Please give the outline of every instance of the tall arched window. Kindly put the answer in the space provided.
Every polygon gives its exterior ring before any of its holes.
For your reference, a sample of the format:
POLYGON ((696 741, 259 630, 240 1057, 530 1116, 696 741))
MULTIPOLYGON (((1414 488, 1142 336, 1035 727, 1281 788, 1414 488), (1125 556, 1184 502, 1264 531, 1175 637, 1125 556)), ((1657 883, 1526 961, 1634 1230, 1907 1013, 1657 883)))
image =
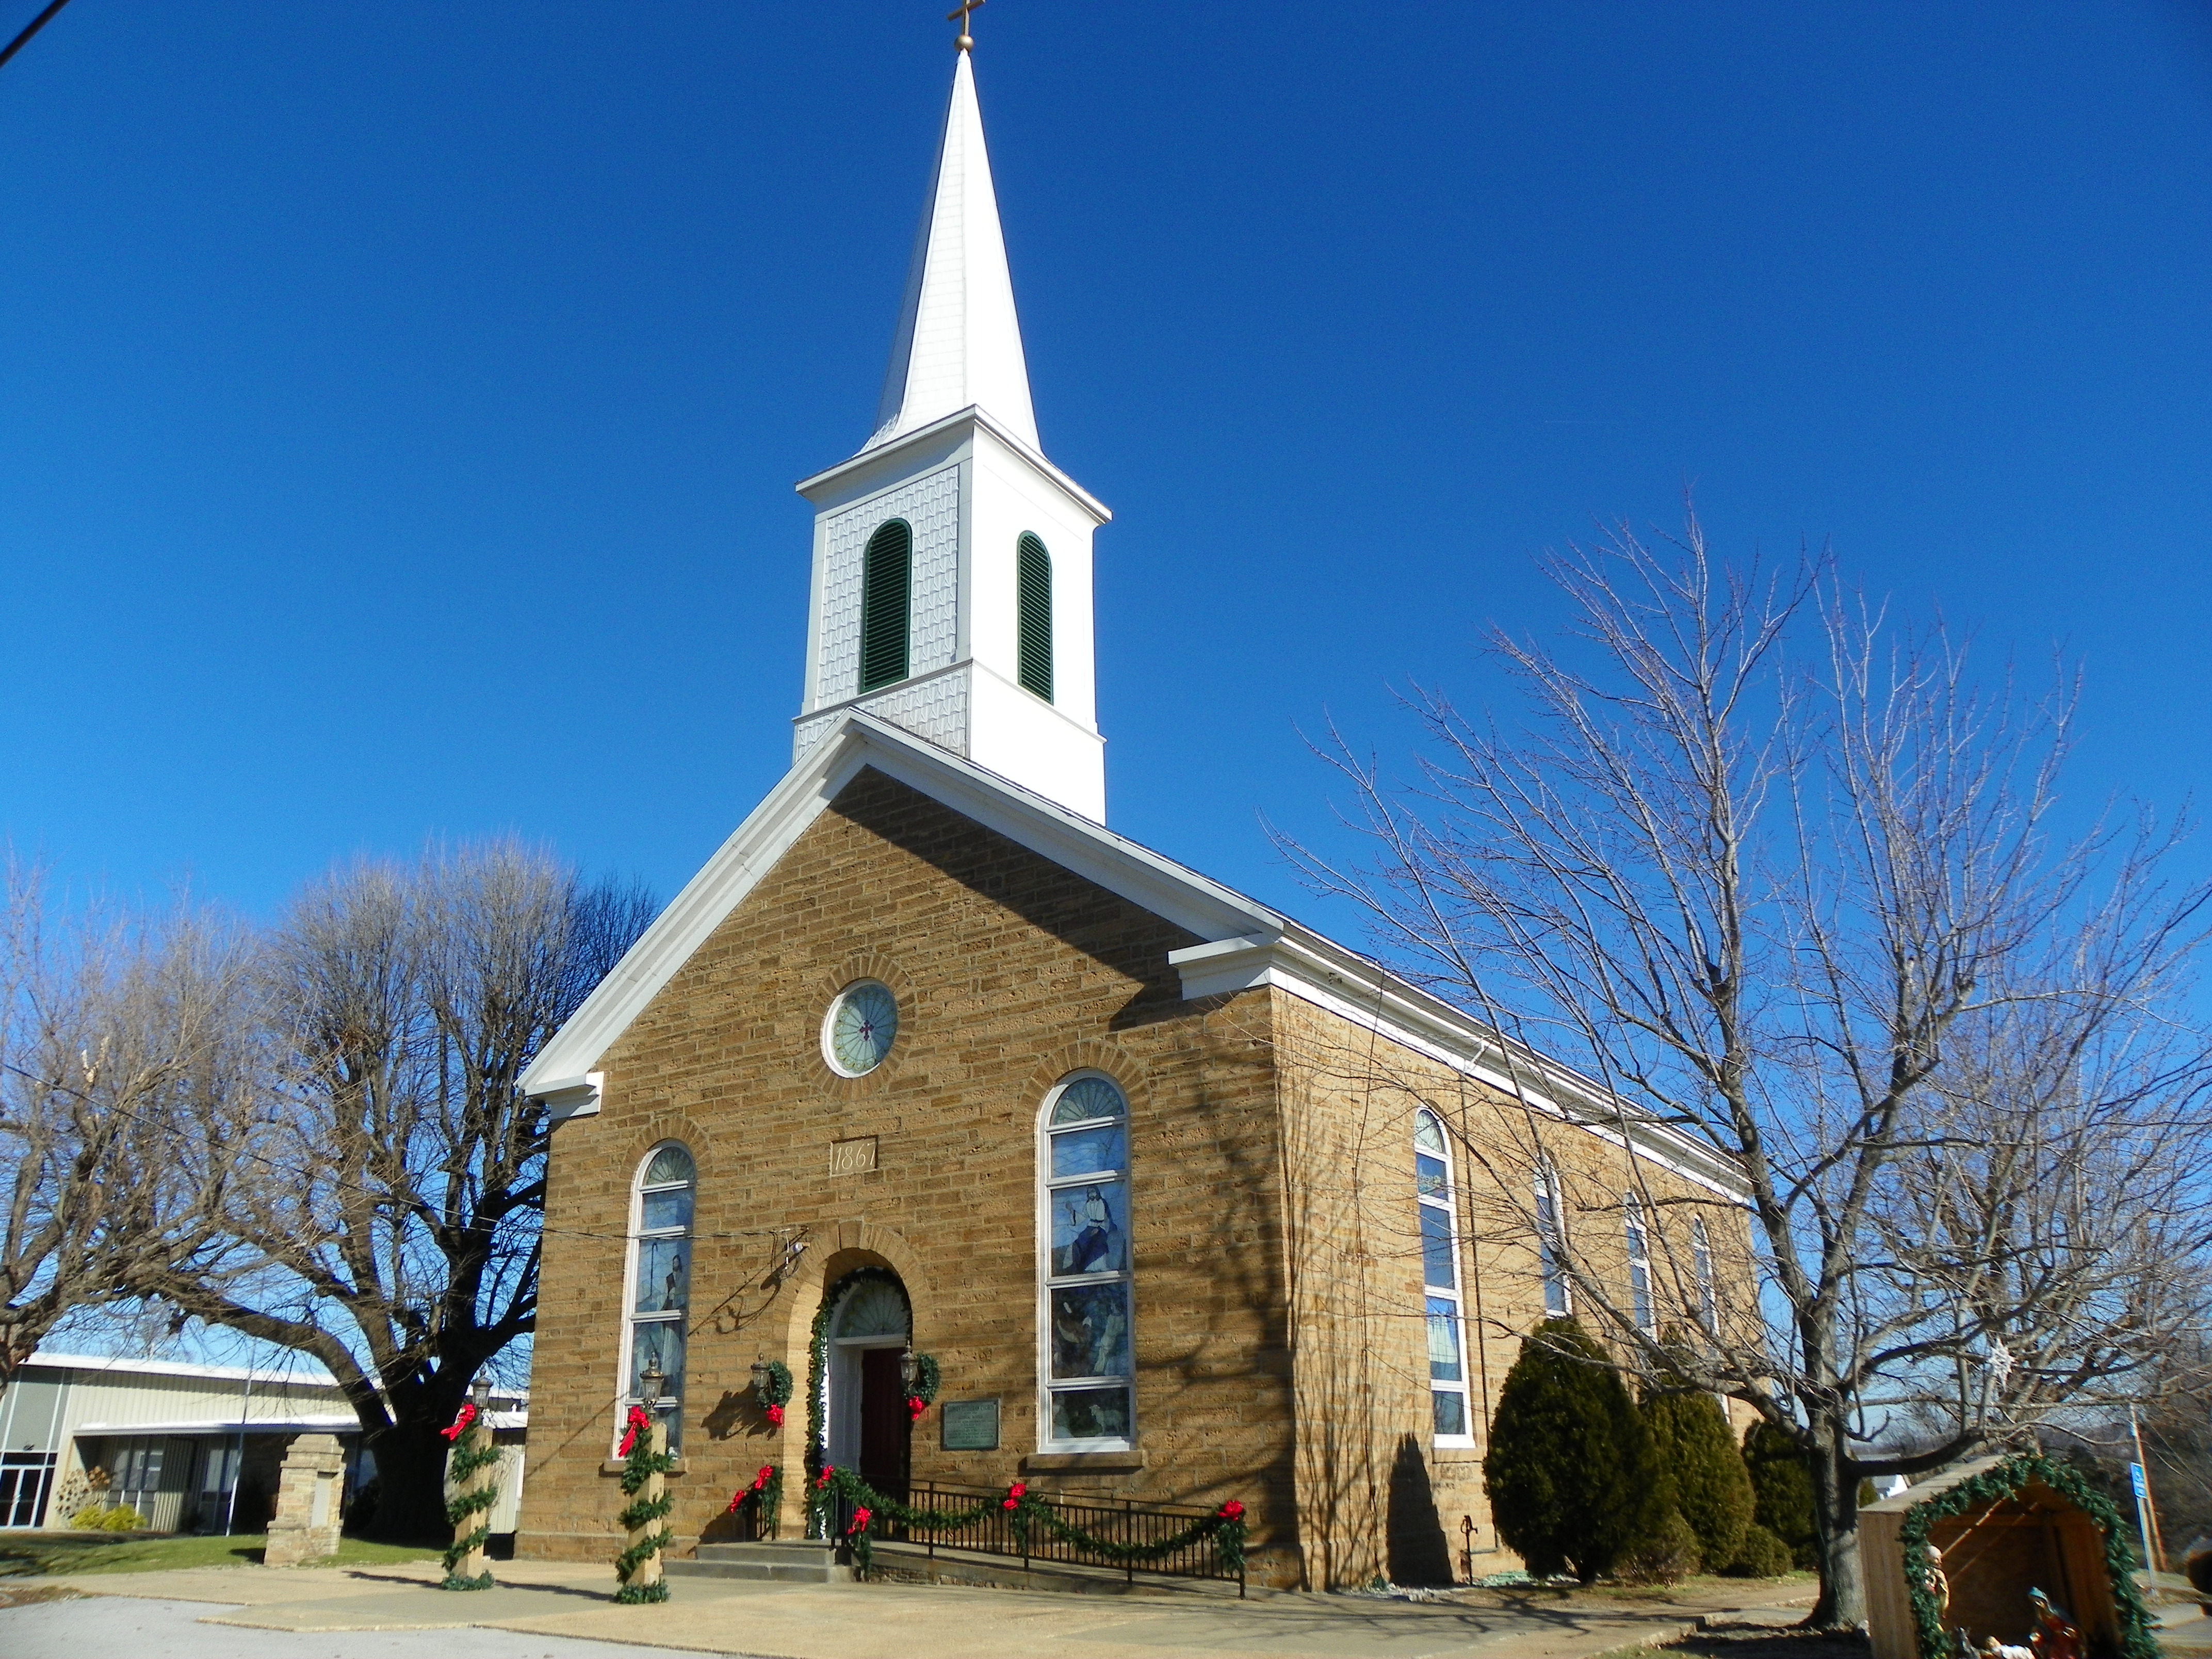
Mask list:
POLYGON ((1717 1316, 1717 1291, 1713 1260, 1705 1220, 1700 1217, 1692 1219, 1691 1234, 1694 1274, 1698 1302, 1697 1318, 1700 1328, 1709 1335, 1714 1332, 1717 1316))
POLYGON ((1041 1441, 1048 1448, 1073 1450, 1122 1449, 1134 1443, 1127 1100, 1119 1087, 1104 1076, 1086 1073, 1063 1082, 1048 1098, 1043 1115, 1041 1165, 1042 1245, 1045 1259, 1042 1317, 1044 1376, 1041 1441))
POLYGON ((1562 1194, 1556 1170, 1546 1160, 1539 1163, 1535 1178, 1535 1212, 1537 1239, 1546 1315, 1562 1317, 1571 1313, 1571 1294, 1565 1262, 1562 1194))
POLYGON ((1648 1334, 1656 1334, 1648 1232, 1642 1206, 1637 1194, 1628 1193, 1625 1207, 1625 1231, 1633 1321, 1637 1328, 1648 1334))
POLYGON ((641 1167, 634 1198, 627 1351, 623 1369, 625 1407, 642 1401, 642 1380, 648 1370, 657 1369, 664 1378, 659 1389, 663 1401, 674 1401, 661 1412, 672 1448, 680 1439, 696 1174, 692 1155, 680 1144, 665 1143, 655 1148, 641 1167))
POLYGON ((1425 1108, 1416 1114, 1414 1137, 1418 1219, 1420 1234, 1433 1435, 1439 1443, 1470 1442, 1472 1436, 1463 1332, 1455 1206, 1449 1151, 1441 1121, 1425 1108))
POLYGON ((908 674, 909 653, 912 532, 906 521, 893 519, 875 531, 865 550, 862 578, 860 690, 864 693, 904 679, 908 674))
POLYGON ((1052 568, 1049 554, 1038 536, 1025 532, 1018 538, 1018 679, 1021 686, 1049 702, 1054 699, 1054 658, 1052 568))

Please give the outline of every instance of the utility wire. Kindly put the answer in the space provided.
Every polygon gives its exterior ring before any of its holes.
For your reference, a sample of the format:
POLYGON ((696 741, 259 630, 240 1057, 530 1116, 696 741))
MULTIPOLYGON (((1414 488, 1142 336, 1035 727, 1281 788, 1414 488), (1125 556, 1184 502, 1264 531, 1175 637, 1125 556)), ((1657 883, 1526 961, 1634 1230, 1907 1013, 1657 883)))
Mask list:
MULTIPOLYGON (((404 1202, 405 1195, 387 1187, 375 1188, 313 1168, 286 1164, 250 1149, 234 1148, 233 1157, 259 1164, 273 1173, 354 1194, 378 1203, 404 1202)), ((118 1103, 103 1104, 69 1085, 1 1060, 0 1068, 40 1086, 70 1095, 97 1110, 118 1113, 189 1146, 190 1139, 177 1127, 147 1117, 141 1110, 118 1103)), ((805 1223, 783 1225, 712 1231, 696 1231, 686 1236, 695 1243, 702 1239, 727 1240, 778 1236, 804 1226, 805 1223)), ((539 1233, 627 1243, 637 1236, 631 1233, 557 1226, 544 1221, 540 1212, 539 1233)), ((476 1229, 489 1233, 491 1226, 476 1229)))
POLYGON ((0 66, 3 66, 15 56, 68 3, 68 0, 52 0, 50 3, 0 52, 0 66))

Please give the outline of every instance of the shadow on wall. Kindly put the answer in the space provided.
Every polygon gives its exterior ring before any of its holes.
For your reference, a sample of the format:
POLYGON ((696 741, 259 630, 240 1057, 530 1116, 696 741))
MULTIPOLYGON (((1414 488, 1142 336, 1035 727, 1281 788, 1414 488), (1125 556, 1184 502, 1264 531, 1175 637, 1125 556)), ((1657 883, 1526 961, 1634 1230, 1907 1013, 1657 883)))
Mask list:
POLYGON ((1421 1449, 1415 1435, 1401 1436, 1390 1476, 1388 1497, 1389 1577, 1394 1583, 1408 1586, 1447 1587, 1454 1583, 1449 1546, 1421 1449))

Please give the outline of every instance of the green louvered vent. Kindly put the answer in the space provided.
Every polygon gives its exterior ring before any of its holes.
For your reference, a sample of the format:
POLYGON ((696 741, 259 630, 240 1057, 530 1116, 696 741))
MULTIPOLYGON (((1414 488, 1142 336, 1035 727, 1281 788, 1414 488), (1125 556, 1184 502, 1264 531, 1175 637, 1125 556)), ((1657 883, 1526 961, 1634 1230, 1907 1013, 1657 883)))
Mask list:
POLYGON ((864 693, 904 679, 908 674, 912 538, 909 526, 896 519, 882 525, 870 539, 864 556, 860 689, 864 693))
POLYGON ((1024 533, 1018 544, 1018 674, 1020 685, 1049 702, 1054 697, 1053 626, 1051 561, 1047 549, 1035 534, 1024 533))

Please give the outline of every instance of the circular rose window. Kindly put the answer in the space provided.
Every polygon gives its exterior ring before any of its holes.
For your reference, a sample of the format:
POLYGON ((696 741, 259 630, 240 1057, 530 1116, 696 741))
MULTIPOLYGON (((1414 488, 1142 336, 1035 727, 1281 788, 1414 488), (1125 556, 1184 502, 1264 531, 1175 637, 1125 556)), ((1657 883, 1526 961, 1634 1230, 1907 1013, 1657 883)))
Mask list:
POLYGON ((847 1077, 857 1077, 872 1071, 888 1055, 897 1031, 898 1008, 892 992, 879 981, 862 981, 845 988, 832 1003, 823 1027, 824 1056, 834 1070, 847 1077))

